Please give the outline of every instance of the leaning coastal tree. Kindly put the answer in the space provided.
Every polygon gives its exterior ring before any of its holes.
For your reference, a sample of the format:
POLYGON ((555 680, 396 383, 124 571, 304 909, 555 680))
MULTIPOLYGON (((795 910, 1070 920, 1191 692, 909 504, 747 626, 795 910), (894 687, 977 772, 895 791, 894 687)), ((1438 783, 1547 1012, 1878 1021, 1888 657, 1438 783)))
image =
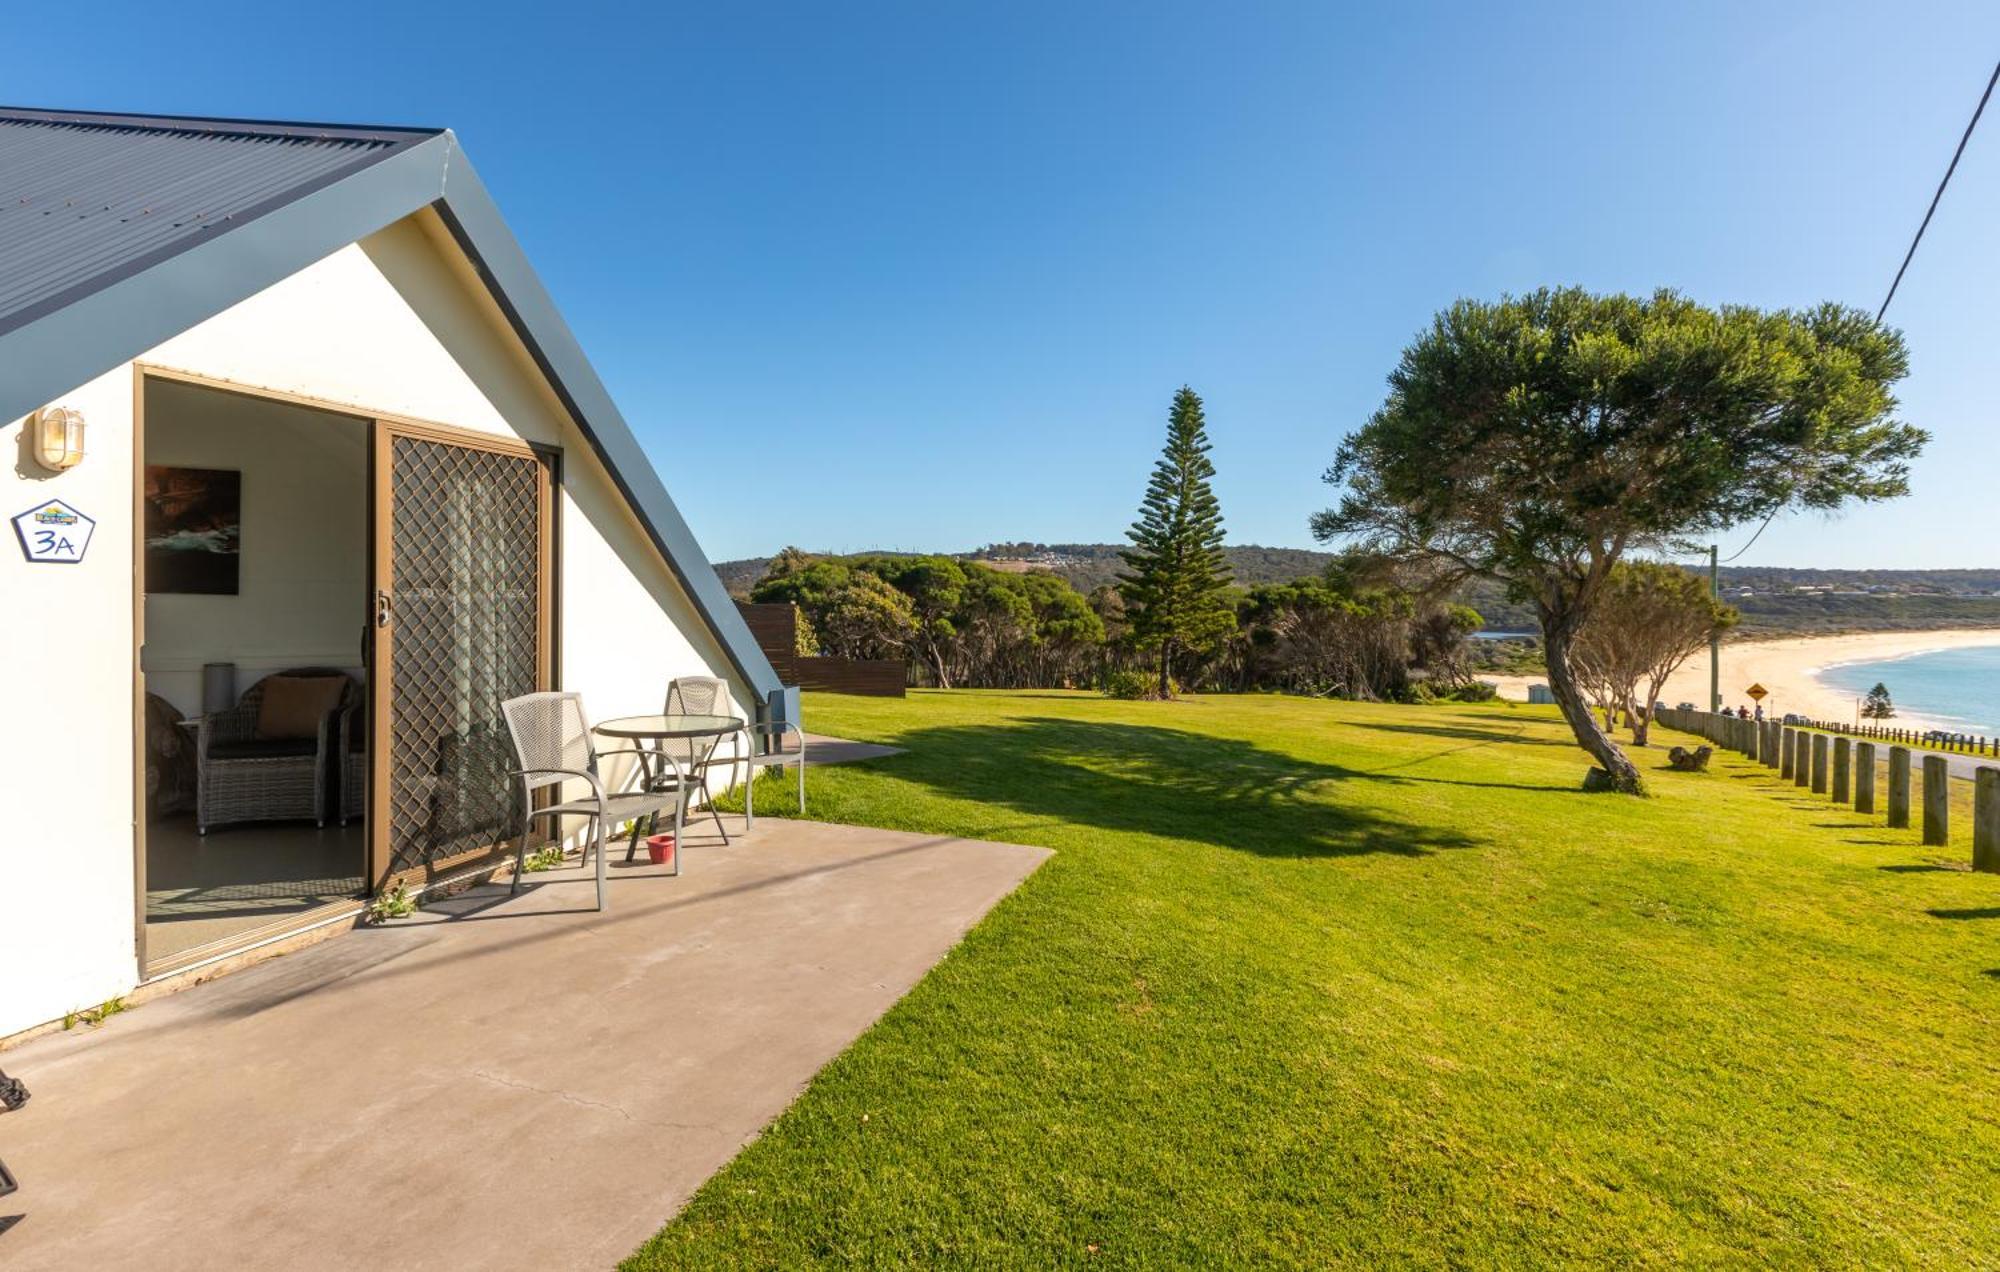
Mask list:
POLYGON ((1551 690, 1578 742, 1602 766, 1586 783, 1635 794, 1643 788, 1639 771, 1596 721, 1574 674, 1574 645, 1620 560, 1632 552, 1671 552, 1792 507, 1824 511, 1907 493, 1907 464, 1926 440, 1924 431, 1896 419, 1892 387, 1908 370, 1902 336, 1859 311, 1829 304, 1801 312, 1705 307, 1667 290, 1645 298, 1548 289, 1494 303, 1461 301, 1445 311, 1403 352, 1382 407, 1342 443, 1326 478, 1341 490, 1339 504, 1313 518, 1314 534, 1464 578, 1490 578, 1536 609, 1545 644, 1551 690))
POLYGON ((1137 520, 1127 532, 1133 546, 1119 552, 1126 567, 1117 583, 1133 638, 1154 657, 1159 698, 1173 694, 1173 669, 1180 656, 1210 652, 1236 630, 1235 608, 1228 591, 1231 574, 1223 551, 1222 511, 1209 483, 1216 472, 1209 458, 1202 399, 1185 385, 1176 393, 1169 415, 1167 439, 1148 484, 1137 520))
POLYGON ((1661 692, 1670 676, 1691 656, 1739 621, 1737 611, 1715 599, 1708 581, 1678 566, 1654 561, 1631 560, 1615 564, 1591 614, 1576 635, 1571 651, 1571 669, 1582 687, 1605 713, 1605 728, 1610 730, 1617 712, 1624 712, 1635 745, 1645 746, 1661 692))

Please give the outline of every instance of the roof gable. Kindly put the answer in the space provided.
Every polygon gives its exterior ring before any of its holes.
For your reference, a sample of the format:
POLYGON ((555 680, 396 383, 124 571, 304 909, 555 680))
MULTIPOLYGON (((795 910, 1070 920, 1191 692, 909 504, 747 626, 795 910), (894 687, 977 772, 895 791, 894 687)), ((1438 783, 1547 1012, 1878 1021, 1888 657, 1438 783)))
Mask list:
POLYGON ((760 699, 773 699, 781 685, 641 448, 449 130, 399 130, 0 109, 0 198, 43 198, 41 207, 11 232, 0 213, 0 298, 0 330, 0 421, 13 420, 348 245, 427 207, 435 209, 719 643, 760 699), (98 208, 52 229, 52 189, 93 189, 98 208), (162 232, 144 207, 176 208, 162 232))

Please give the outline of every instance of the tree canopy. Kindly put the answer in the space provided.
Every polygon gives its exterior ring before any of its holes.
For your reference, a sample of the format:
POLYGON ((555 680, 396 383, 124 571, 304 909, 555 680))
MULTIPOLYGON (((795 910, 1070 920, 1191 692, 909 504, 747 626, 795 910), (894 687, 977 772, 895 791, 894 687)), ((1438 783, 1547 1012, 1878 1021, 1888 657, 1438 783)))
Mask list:
MULTIPOLYGON (((902 658, 910 664, 915 683, 986 688, 1075 687, 1138 674, 1149 688, 1156 674, 1155 651, 1138 642, 1125 621, 1122 595, 1107 586, 1086 597, 1059 575, 1047 571, 1006 572, 972 561, 879 554, 818 558, 787 549, 751 591, 754 601, 795 603, 799 611, 795 652, 853 658, 902 658)), ((1408 588, 1403 581, 1337 565, 1319 576, 1224 593, 1226 635, 1203 653, 1185 652, 1176 670, 1186 684, 1222 691, 1280 690, 1322 696, 1404 700, 1477 693, 1469 671, 1467 636, 1481 624, 1476 611, 1408 588)))
POLYGON ((1737 611, 1713 598, 1709 582, 1678 566, 1652 561, 1621 561, 1611 569, 1604 591, 1578 633, 1571 656, 1579 682, 1606 712, 1607 730, 1616 711, 1624 711, 1636 745, 1647 745, 1650 723, 1666 681, 1679 666, 1738 621, 1737 611))
POLYGON ((1313 532, 1394 559, 1420 562, 1453 577, 1489 577, 1535 609, 1545 639, 1551 688, 1580 745, 1598 760, 1609 786, 1634 793, 1642 788, 1637 768, 1598 726, 1572 673, 1572 647, 1617 562, 1635 550, 1668 551, 1790 508, 1828 509, 1907 493, 1907 464, 1927 439, 1922 430, 1896 419, 1892 386, 1908 372, 1902 336, 1859 311, 1829 304, 1802 311, 1703 306, 1668 290, 1642 298, 1565 288, 1489 302, 1462 300, 1440 314, 1404 351, 1382 406, 1343 441, 1325 478, 1341 490, 1338 505, 1313 518, 1313 532))

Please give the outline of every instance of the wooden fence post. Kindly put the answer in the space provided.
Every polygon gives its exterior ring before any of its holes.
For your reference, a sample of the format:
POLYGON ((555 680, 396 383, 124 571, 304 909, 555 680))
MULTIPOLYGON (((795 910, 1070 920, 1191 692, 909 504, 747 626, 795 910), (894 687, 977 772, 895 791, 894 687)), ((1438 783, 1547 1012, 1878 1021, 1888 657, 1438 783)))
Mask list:
POLYGON ((1794 776, 1795 771, 1798 731, 1788 727, 1782 730, 1781 745, 1780 776, 1785 780, 1791 780, 1794 776))
POLYGON ((1799 787, 1806 787, 1809 783, 1810 757, 1812 740, 1815 735, 1800 729, 1797 737, 1796 756, 1794 772, 1794 784, 1799 787))
POLYGON ((1845 735, 1833 739, 1833 767, 1830 797, 1834 803, 1847 804, 1850 800, 1852 743, 1845 735))
POLYGON ((1932 846, 1944 846, 1949 844, 1949 761, 1942 755, 1931 754, 1923 757, 1922 802, 1923 814, 1922 843, 1932 846))
POLYGON ((1911 820, 1911 751, 1905 746, 1897 745, 1891 747, 1889 754, 1886 814, 1887 825, 1892 828, 1909 828, 1911 820))
POLYGON ((1765 731, 1764 762, 1767 768, 1775 771, 1780 768, 1781 757, 1782 727, 1775 719, 1765 722, 1765 731))
POLYGON ((1857 813, 1872 815, 1875 811, 1876 769, 1876 744, 1872 742, 1863 742, 1856 745, 1854 784, 1854 808, 1857 813))
POLYGON ((2000 873, 2000 768, 1981 766, 1976 770, 1973 812, 1974 818, 1973 867, 1976 871, 2000 873))
POLYGON ((1810 782, 1811 794, 1822 795, 1827 794, 1829 782, 1829 737, 1823 733, 1814 733, 1812 747, 1810 782))

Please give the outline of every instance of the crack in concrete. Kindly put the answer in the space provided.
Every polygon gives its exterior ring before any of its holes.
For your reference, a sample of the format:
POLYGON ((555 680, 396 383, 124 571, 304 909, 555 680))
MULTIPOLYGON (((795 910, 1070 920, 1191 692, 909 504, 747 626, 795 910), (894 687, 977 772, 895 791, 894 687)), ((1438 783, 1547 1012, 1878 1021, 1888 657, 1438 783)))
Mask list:
POLYGON ((563 1090, 542 1087, 485 1071, 472 1071, 472 1076, 503 1086, 554 1097, 576 1105, 613 1111, 628 1121, 635 1120, 627 1109, 618 1104, 588 1099, 563 1090))

